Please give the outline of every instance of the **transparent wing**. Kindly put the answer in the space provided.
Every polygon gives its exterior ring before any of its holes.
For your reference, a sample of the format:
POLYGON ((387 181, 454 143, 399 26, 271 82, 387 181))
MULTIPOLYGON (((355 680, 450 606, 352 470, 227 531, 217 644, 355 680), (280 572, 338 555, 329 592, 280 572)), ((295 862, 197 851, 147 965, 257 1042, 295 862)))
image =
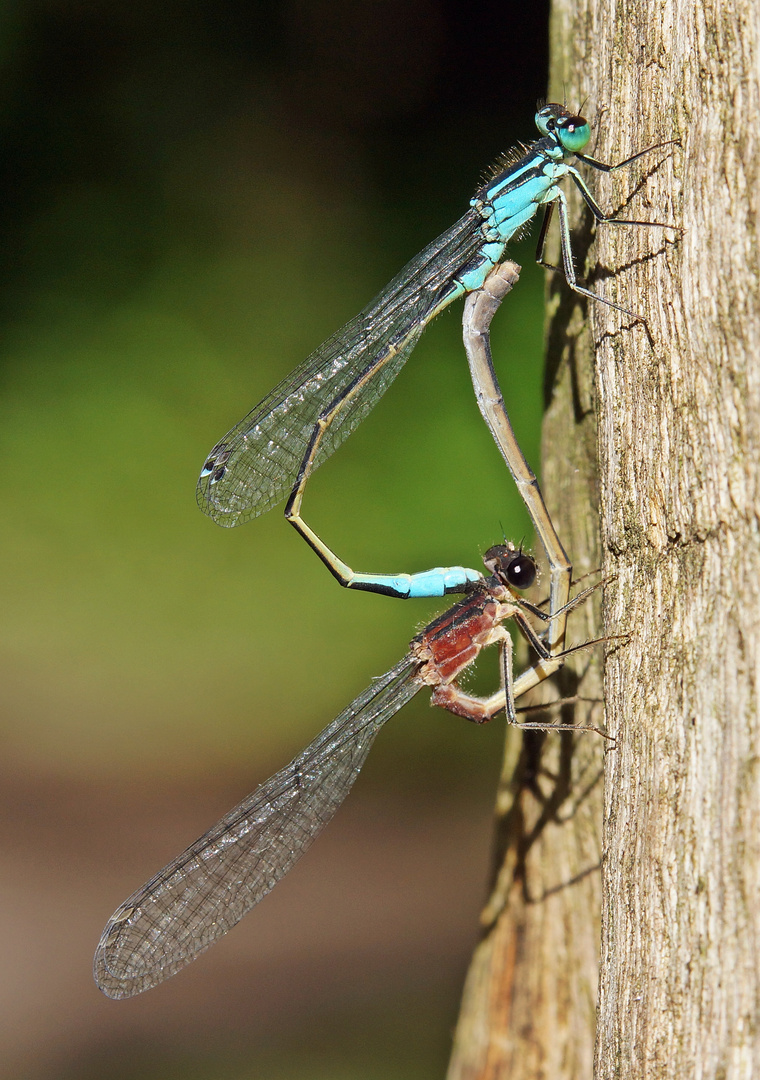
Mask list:
POLYGON ((230 929, 273 888, 303 854, 337 810, 351 788, 381 727, 422 687, 415 677, 418 663, 409 655, 367 688, 288 765, 270 778, 118 908, 105 928, 95 953, 94 976, 99 987, 109 998, 126 998, 144 991, 176 973, 230 929))
POLYGON ((293 486, 318 417, 366 368, 391 350, 392 356, 344 407, 326 432, 315 461, 315 468, 331 455, 372 409, 403 366, 452 277, 476 255, 483 242, 482 218, 471 209, 452 227, 414 258, 369 306, 326 341, 272 391, 211 450, 197 485, 198 506, 221 526, 235 526, 270 509, 288 493, 293 486))

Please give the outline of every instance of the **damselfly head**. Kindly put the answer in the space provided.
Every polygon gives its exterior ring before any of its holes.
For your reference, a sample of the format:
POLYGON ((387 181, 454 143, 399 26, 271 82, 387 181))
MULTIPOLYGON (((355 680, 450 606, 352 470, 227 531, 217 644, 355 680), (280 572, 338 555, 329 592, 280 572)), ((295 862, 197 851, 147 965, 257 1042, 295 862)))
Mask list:
POLYGON ((482 558, 486 568, 504 584, 510 587, 522 590, 528 588, 534 583, 537 573, 537 564, 531 556, 516 548, 511 544, 491 546, 482 558))
POLYGON ((555 103, 548 103, 538 110, 535 117, 535 123, 540 133, 544 136, 552 136, 564 150, 570 153, 576 153, 582 150, 587 144, 590 138, 590 127, 588 121, 583 117, 572 113, 562 105, 555 103))

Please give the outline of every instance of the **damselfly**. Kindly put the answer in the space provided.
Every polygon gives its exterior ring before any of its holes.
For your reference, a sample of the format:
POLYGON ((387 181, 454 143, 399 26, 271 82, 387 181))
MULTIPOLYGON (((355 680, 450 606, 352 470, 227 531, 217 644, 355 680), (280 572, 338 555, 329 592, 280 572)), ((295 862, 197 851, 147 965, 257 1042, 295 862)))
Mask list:
MULTIPOLYGON (((483 559, 492 575, 416 636, 403 659, 369 686, 286 767, 274 775, 116 909, 103 932, 95 954, 94 973, 99 989, 112 998, 127 998, 152 987, 177 972, 227 932, 287 873, 333 816, 351 788, 381 727, 425 685, 433 689, 432 702, 480 724, 505 707, 510 723, 516 723, 514 699, 543 680, 561 664, 563 657, 551 657, 522 611, 550 618, 514 592, 532 584, 536 570, 534 559, 508 545, 491 548, 483 559), (499 643, 502 653, 502 690, 483 700, 463 692, 455 680, 486 645, 499 643), (537 663, 513 681, 511 638, 503 623, 511 617, 539 655, 537 663)), ((528 723, 521 726, 567 730, 572 726, 528 723)), ((571 608, 588 596, 588 589, 572 600, 571 608)))
MULTIPOLYGON (((370 411, 398 373, 429 322, 459 296, 478 290, 503 257, 507 243, 544 207, 537 257, 542 263, 548 225, 555 205, 558 211, 564 275, 571 290, 628 314, 634 314, 580 285, 574 270, 565 193, 559 184, 569 176, 599 224, 674 227, 665 223, 616 218, 604 214, 570 159, 574 159, 606 173, 630 164, 645 154, 671 144, 667 141, 647 148, 612 166, 581 153, 591 137, 589 122, 556 103, 540 108, 535 119, 541 138, 502 157, 489 179, 476 193, 463 217, 412 260, 358 316, 327 340, 224 437, 209 454, 199 478, 197 496, 200 507, 220 525, 233 527, 271 508, 290 491, 285 515, 344 587, 401 596, 440 594, 443 578, 436 572, 430 583, 423 576, 411 586, 405 577, 356 573, 325 544, 301 517, 302 496, 311 473, 332 454, 370 411)), ((461 589, 477 572, 453 567, 446 591, 461 589)))

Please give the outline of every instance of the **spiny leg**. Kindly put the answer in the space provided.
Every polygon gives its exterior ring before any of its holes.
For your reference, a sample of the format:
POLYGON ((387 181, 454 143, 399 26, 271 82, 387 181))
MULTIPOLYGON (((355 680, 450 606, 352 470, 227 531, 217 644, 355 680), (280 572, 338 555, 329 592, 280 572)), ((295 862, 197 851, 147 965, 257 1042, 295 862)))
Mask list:
MULTIPOLYGON (((645 155, 656 150, 664 148, 671 145, 681 145, 680 139, 673 139, 657 144, 655 144, 644 149, 615 164, 606 164, 590 156, 576 151, 574 156, 584 163, 600 171, 608 173, 627 166, 631 164, 645 155)), ((642 224, 648 224, 643 221, 642 224)))
POLYGON ((595 292, 579 284, 575 270, 571 240, 566 196, 562 190, 558 188, 553 195, 552 202, 548 203, 546 213, 539 240, 536 261, 545 268, 557 272, 559 268, 544 261, 543 253, 549 221, 552 214, 554 203, 556 203, 559 217, 560 242, 562 261, 562 272, 570 289, 577 294, 602 303, 611 308, 620 312, 637 321, 647 323, 642 316, 607 299, 595 292))
MULTIPOLYGON (((547 269, 563 273, 569 286, 574 292, 600 302, 642 322, 647 321, 635 313, 578 284, 575 270, 570 235, 566 197, 560 188, 556 188, 547 204, 537 244, 536 261, 547 269), (543 257, 548 229, 555 201, 559 213, 562 269, 546 262, 543 257)), ((636 219, 623 219, 604 212, 594 198, 585 182, 575 168, 567 165, 567 172, 596 220, 600 224, 625 225, 666 228, 679 233, 684 231, 671 223, 636 219)), ((648 152, 679 142, 671 140, 645 149, 614 165, 608 165, 577 152, 575 157, 600 171, 611 172, 628 165, 648 152)))
POLYGON ((607 639, 599 639, 581 644, 545 660, 541 659, 515 679, 512 674, 513 652, 511 637, 503 627, 503 633, 500 637, 500 649, 501 689, 488 697, 480 697, 467 693, 455 682, 436 687, 431 698, 431 703, 467 720, 479 724, 487 723, 501 711, 505 711, 509 725, 526 730, 565 731, 592 731, 610 739, 609 734, 602 729, 592 725, 561 724, 545 722, 519 721, 514 700, 557 671, 568 655, 598 644, 607 639))
MULTIPOLYGON (((594 726, 547 723, 519 722, 514 700, 559 670, 568 655, 590 648, 608 639, 604 638, 585 642, 552 655, 519 610, 518 604, 536 612, 534 606, 515 598, 516 603, 504 608, 503 619, 513 618, 522 635, 537 653, 537 661, 517 677, 513 678, 513 647, 511 637, 503 625, 495 626, 486 644, 499 643, 500 649, 501 689, 485 698, 470 694, 463 690, 454 679, 436 686, 431 698, 431 703, 475 723, 486 723, 504 709, 510 724, 530 730, 592 730, 608 738, 604 731, 594 726)), ((596 586, 585 591, 566 605, 566 610, 571 610, 595 591, 596 586)), ((537 612, 546 620, 552 616, 537 612)))

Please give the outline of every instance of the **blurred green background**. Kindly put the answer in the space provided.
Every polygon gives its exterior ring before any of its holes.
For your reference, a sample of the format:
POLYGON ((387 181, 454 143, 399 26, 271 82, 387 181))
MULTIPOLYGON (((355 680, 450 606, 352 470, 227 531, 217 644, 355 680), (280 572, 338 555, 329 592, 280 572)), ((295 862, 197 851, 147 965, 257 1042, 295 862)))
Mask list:
MULTIPOLYGON (((118 902, 309 739, 369 682, 402 655, 412 634, 445 605, 345 593, 276 512, 235 531, 216 528, 195 506, 194 483, 209 448, 283 376, 372 297, 405 262, 462 214, 483 170, 504 148, 532 137, 535 100, 545 90, 547 5, 419 0, 123 3, 118 0, 8 1, 0 13, 2 452, 7 467, 5 511, 0 518, 2 641, 3 974, 0 985, 0 1075, 40 1080, 75 1076, 213 1078, 433 1077, 443 1075, 461 982, 486 883, 489 817, 503 734, 501 721, 484 730, 432 712, 422 695, 385 729, 351 798, 292 885, 285 881, 244 927, 185 974, 136 1002, 109 1003, 90 984, 89 960, 103 923, 118 902)), ((394 572, 458 563, 477 567, 489 544, 529 536, 527 518, 476 408, 461 344, 460 304, 432 326, 378 409, 308 486, 305 518, 355 569, 394 572)), ((532 263, 535 238, 510 252, 525 270, 494 325, 493 349, 502 386, 525 454, 537 466, 541 405, 542 279, 532 263)), ((484 689, 498 679, 494 656, 482 676, 484 689)))

